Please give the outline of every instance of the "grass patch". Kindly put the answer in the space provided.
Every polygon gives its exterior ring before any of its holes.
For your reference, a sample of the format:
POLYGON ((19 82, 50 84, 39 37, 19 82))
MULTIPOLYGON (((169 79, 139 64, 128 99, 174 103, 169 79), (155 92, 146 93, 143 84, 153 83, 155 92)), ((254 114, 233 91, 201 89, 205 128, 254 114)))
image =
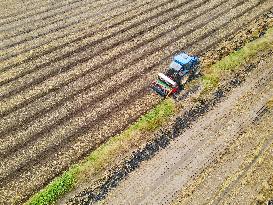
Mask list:
POLYGON ((174 114, 175 109, 175 105, 173 100, 169 98, 161 102, 161 104, 153 109, 153 110, 142 117, 131 127, 131 130, 153 131, 163 124, 168 117, 173 114, 174 114))
POLYGON ((111 138, 88 156, 83 162, 74 166, 67 171, 63 173, 60 177, 55 178, 52 182, 39 192, 29 199, 26 203, 26 205, 44 205, 51 204, 61 197, 64 194, 71 190, 78 182, 82 182, 86 173, 92 170, 98 171, 108 163, 114 160, 114 158, 118 156, 121 149, 129 144, 134 140, 134 133, 139 132, 150 132, 154 131, 164 123, 171 116, 175 113, 175 102, 171 99, 165 99, 159 104, 154 108, 146 114, 139 118, 139 120, 133 124, 127 129, 119 135, 117 135, 111 138))
POLYGON ((264 36, 251 42, 247 43, 244 47, 237 51, 235 51, 222 59, 213 65, 209 68, 204 75, 201 80, 204 88, 204 91, 208 91, 213 89, 217 87, 221 79, 221 76, 225 74, 227 70, 228 71, 233 71, 238 70, 240 66, 246 63, 259 52, 267 50, 273 48, 273 27, 269 29, 268 30, 264 36))
POLYGON ((50 204, 54 202, 61 196, 65 193, 71 190, 75 184, 76 178, 77 172, 78 174, 78 169, 76 168, 72 168, 68 171, 64 172, 61 176, 57 178, 53 181, 46 187, 31 198, 26 204, 33 205, 45 205, 50 204))

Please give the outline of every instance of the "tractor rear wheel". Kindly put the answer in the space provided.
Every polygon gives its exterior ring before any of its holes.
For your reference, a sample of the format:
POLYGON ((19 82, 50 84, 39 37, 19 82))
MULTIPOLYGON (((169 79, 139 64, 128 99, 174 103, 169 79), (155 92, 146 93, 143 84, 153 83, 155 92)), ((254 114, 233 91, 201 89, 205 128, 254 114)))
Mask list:
POLYGON ((181 86, 182 85, 186 84, 189 80, 190 76, 189 72, 188 74, 184 75, 180 82, 181 86))

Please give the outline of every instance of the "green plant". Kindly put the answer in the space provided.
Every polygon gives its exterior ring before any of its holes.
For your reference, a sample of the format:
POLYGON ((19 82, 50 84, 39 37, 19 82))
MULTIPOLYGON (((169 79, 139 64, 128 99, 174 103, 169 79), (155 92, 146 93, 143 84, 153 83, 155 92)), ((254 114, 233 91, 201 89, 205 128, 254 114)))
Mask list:
POLYGON ((53 181, 44 189, 39 192, 31 198, 30 199, 26 204, 29 205, 47 205, 52 203, 57 200, 60 196, 72 189, 72 188, 75 184, 76 180, 77 168, 73 168, 68 171, 64 172, 61 176, 57 178, 53 181))

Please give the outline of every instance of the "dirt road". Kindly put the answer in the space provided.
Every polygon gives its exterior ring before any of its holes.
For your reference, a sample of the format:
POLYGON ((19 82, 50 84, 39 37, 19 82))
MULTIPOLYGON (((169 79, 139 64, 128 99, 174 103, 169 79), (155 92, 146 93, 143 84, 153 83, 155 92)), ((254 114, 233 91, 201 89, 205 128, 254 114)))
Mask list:
MULTIPOLYGON (((221 155, 225 153, 227 148, 236 142, 239 137, 249 128, 255 126, 254 121, 257 121, 262 110, 266 104, 273 96, 273 70, 272 57, 269 57, 258 65, 249 75, 245 82, 239 87, 233 90, 229 95, 224 97, 222 101, 216 105, 214 109, 200 118, 188 129, 172 142, 166 149, 162 150, 154 157, 149 161, 144 162, 135 172, 130 173, 128 177, 118 185, 118 187, 110 192, 106 199, 98 204, 158 204, 169 204, 184 190, 208 167, 213 164, 221 155)), ((204 196, 209 198, 215 195, 214 185, 218 178, 225 178, 225 174, 221 175, 212 175, 215 181, 211 181, 209 177, 205 180, 210 181, 210 186, 206 187, 202 186, 202 192, 198 192, 192 196, 189 192, 178 199, 177 204, 184 202, 183 204, 198 204, 209 203, 204 196), (185 199, 190 198, 190 201, 185 199)), ((269 118, 263 133, 270 137, 264 149, 272 147, 273 141, 272 118, 269 118)), ((243 159, 239 157, 234 159, 224 166, 226 175, 232 170, 227 169, 233 167, 243 159)), ((225 195, 221 195, 212 200, 212 204, 222 204, 225 195)), ((244 202, 241 196, 242 204, 244 202)))

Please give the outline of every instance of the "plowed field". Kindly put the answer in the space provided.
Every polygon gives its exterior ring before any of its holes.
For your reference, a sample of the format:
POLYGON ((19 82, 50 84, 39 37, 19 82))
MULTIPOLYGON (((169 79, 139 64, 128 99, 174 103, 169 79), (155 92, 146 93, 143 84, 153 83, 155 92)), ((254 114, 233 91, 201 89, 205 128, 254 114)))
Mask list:
POLYGON ((273 7, 272 0, 160 0, 156 1, 146 0, 120 0, 114 1, 96 0, 63 0, 59 1, 47 0, 33 0, 26 2, 15 0, 7 1, 1 0, 0 17, 0 36, 1 42, 0 65, 0 204, 21 203, 69 166, 83 157, 111 136, 117 133, 158 102, 158 99, 149 95, 148 85, 158 72, 163 70, 168 66, 171 56, 182 49, 198 55, 207 51, 273 7))

